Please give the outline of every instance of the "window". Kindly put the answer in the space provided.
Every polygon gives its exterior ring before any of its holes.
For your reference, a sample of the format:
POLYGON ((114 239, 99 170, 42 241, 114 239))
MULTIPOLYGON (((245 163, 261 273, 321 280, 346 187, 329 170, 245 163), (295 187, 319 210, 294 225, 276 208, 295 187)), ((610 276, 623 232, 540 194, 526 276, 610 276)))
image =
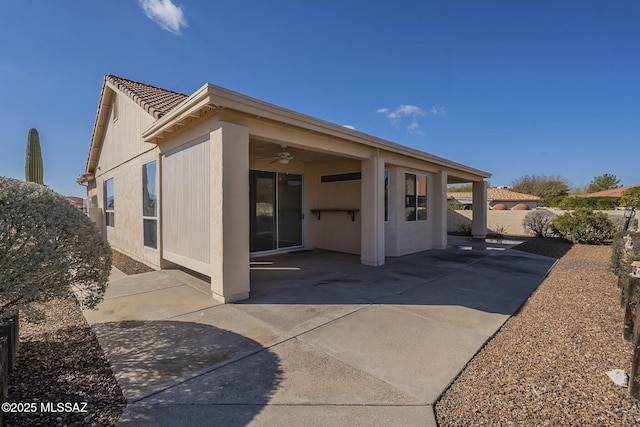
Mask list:
POLYGON ((389 171, 385 169, 384 174, 384 220, 387 221, 389 220, 389 197, 388 199, 389 191, 389 171))
POLYGON ((407 173, 405 175, 405 217, 406 221, 422 221, 427 219, 426 186, 426 176, 407 173))
POLYGON ((143 243, 145 247, 157 249, 157 202, 156 179, 156 161, 152 161, 142 165, 142 177, 143 211, 142 215, 143 221, 143 243))
POLYGON ((114 208, 115 204, 114 189, 114 179, 110 178, 104 182, 104 195, 105 217, 106 225, 111 227, 115 226, 114 220, 115 215, 114 208))

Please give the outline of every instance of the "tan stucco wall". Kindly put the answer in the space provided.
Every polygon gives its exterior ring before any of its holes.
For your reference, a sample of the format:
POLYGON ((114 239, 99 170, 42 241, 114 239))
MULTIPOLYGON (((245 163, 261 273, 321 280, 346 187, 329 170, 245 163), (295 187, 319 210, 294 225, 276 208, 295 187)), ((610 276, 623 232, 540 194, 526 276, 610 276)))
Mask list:
POLYGON ((110 245, 115 249, 137 260, 155 268, 160 268, 160 261, 159 250, 145 247, 143 243, 142 194, 142 164, 158 159, 158 152, 154 150, 140 155, 96 178, 96 192, 98 196, 98 204, 104 213, 104 182, 110 178, 114 178, 114 227, 104 225, 104 214, 102 219, 103 228, 110 245))
POLYGON ((96 175, 104 173, 133 158, 144 152, 155 149, 155 144, 148 143, 144 142, 141 135, 154 121, 153 117, 141 110, 139 106, 128 97, 119 94, 114 98, 118 105, 118 116, 115 120, 111 117, 108 119, 98 165, 100 169, 96 171, 96 175))
POLYGON ((361 180, 357 180, 321 183, 321 176, 355 172, 360 172, 360 161, 346 159, 345 160, 333 163, 316 165, 308 183, 310 194, 310 205, 305 212, 306 223, 315 237, 315 247, 330 250, 355 254, 360 254, 361 216, 359 212, 354 215, 356 220, 352 221, 351 215, 346 212, 322 212, 320 220, 309 211, 313 209, 353 209, 360 210, 361 180))
MULTIPOLYGON (((522 226, 522 222, 524 218, 530 211, 496 211, 490 210, 488 213, 488 230, 495 231, 499 229, 503 230, 504 234, 516 236, 527 236, 528 234, 522 226)), ((473 211, 454 211, 450 210, 448 213, 448 221, 447 228, 448 232, 457 232, 461 224, 470 224, 473 213, 473 211)), ((616 211, 601 211, 612 217, 618 216, 623 217, 623 211, 618 210, 616 211)), ((556 215, 561 215, 568 211, 556 209, 549 210, 556 215)))
MULTIPOLYGON (((490 233, 501 228, 505 234, 516 236, 526 236, 527 234, 522 225, 523 218, 531 211, 499 211, 489 210, 487 217, 487 227, 490 233)), ((457 232, 461 224, 471 224, 473 211, 458 211, 450 210, 448 213, 448 221, 447 228, 448 232, 457 232)))
POLYGON ((159 250, 144 247, 143 240, 142 199, 142 164, 158 159, 158 151, 155 145, 143 142, 141 132, 152 123, 153 119, 128 98, 123 96, 116 96, 118 104, 118 120, 108 119, 103 142, 96 170, 95 188, 92 183, 88 189, 88 200, 95 196, 99 207, 104 215, 104 181, 114 178, 114 190, 115 204, 114 209, 115 227, 106 227, 103 214, 101 220, 101 226, 111 246, 115 249, 154 268, 160 268, 159 250))
POLYGON ((385 250, 387 256, 399 256, 433 248, 432 208, 436 202, 434 198, 434 178, 432 173, 425 174, 419 170, 389 165, 385 168, 389 171, 389 217, 385 225, 385 250), (405 173, 415 173, 427 176, 427 221, 406 221, 405 214, 405 173))

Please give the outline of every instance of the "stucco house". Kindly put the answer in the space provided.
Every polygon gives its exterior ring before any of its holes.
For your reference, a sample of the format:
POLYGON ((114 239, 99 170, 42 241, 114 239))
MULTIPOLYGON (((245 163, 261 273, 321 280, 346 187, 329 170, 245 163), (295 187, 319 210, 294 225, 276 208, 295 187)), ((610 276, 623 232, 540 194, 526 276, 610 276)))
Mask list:
POLYGON ((206 83, 189 96, 108 74, 104 79, 86 166, 78 182, 86 186, 90 217, 99 224, 113 248, 157 269, 179 265, 210 277, 212 296, 226 303, 248 298, 250 290, 250 263, 253 256, 275 252, 318 248, 360 255, 361 263, 380 267, 387 257, 400 256, 433 248, 441 248, 447 245, 447 184, 473 182, 473 235, 479 239, 486 236, 486 180, 491 174, 458 163, 318 119, 206 83))
MULTIPOLYGON (((527 210, 536 209, 537 205, 541 198, 537 196, 516 192, 502 188, 487 188, 487 204, 489 209, 494 210, 527 210)), ((473 192, 448 192, 447 197, 448 203, 462 205, 470 210, 473 202, 473 192)))

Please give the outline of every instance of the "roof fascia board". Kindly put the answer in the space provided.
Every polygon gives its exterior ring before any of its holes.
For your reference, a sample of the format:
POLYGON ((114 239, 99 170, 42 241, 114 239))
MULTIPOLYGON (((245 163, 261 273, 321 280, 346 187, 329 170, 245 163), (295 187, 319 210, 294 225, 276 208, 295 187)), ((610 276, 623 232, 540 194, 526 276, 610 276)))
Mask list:
POLYGON ((480 178, 487 178, 492 177, 490 173, 464 165, 415 149, 398 144, 319 119, 281 107, 217 86, 208 83, 204 85, 182 103, 160 119, 143 133, 144 140, 149 142, 160 135, 191 112, 196 111, 208 104, 214 108, 234 110, 257 118, 269 120, 330 136, 355 142, 372 147, 397 153, 416 158, 448 168, 465 172, 480 178))
POLYGON ((114 87, 107 83, 106 78, 103 83, 95 119, 89 151, 85 168, 85 175, 92 174, 91 170, 95 169, 100 152, 106 126, 106 121, 108 117, 109 108, 107 108, 107 103, 110 103, 113 98, 113 93, 114 87))

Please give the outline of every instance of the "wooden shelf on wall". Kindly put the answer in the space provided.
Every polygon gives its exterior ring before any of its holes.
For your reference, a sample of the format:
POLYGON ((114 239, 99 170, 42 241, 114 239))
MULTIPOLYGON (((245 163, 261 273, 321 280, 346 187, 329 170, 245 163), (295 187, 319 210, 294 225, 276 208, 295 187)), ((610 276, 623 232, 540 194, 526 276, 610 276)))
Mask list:
POLYGON ((311 209, 310 211, 314 214, 315 214, 317 219, 320 220, 321 218, 321 213, 324 212, 343 212, 347 213, 351 216, 351 220, 355 222, 355 216, 356 212, 359 212, 359 209, 347 209, 325 208, 319 208, 317 209, 311 209))

